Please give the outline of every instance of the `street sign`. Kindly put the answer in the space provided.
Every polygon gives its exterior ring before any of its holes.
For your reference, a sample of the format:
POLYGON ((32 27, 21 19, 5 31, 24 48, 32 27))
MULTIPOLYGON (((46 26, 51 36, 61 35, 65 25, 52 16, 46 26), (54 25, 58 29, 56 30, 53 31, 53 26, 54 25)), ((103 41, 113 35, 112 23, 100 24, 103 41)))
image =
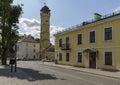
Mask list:
POLYGON ((14 51, 17 51, 17 45, 14 45, 13 48, 14 51))

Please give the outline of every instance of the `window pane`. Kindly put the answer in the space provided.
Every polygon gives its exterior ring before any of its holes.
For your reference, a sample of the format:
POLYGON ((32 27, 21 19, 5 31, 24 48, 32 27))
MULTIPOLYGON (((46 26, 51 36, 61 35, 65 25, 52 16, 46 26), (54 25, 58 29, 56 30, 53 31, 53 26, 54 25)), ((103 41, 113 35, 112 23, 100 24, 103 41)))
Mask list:
POLYGON ((62 53, 59 53, 59 61, 62 61, 62 53))
POLYGON ((62 47, 62 39, 59 39, 59 47, 62 47))
POLYGON ((78 62, 82 62, 82 53, 80 51, 78 54, 78 62))
POLYGON ((77 40, 78 42, 76 43, 81 44, 82 44, 82 34, 78 34, 77 36, 77 40))
POLYGON ((110 28, 105 28, 105 40, 112 40, 112 27, 108 27, 110 28))
POLYGON ((91 43, 95 43, 95 31, 91 31, 90 34, 90 41, 89 42, 91 43))
POLYGON ((66 61, 69 61, 69 53, 66 53, 66 61))
POLYGON ((105 52, 105 65, 112 65, 112 52, 105 52))

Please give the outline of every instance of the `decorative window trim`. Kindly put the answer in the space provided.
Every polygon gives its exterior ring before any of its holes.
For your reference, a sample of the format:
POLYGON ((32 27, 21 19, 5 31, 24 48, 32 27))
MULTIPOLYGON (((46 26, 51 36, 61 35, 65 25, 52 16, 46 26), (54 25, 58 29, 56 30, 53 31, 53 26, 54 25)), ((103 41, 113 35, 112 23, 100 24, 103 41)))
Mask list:
POLYGON ((103 32, 103 41, 106 42, 111 42, 115 39, 114 38, 113 34, 114 36, 113 32, 114 34, 113 26, 108 26, 109 27, 104 27, 103 32), (105 40, 105 30, 106 28, 110 28, 111 27, 112 29, 112 40, 105 40))
POLYGON ((111 51, 107 50, 109 51, 104 51, 103 54, 103 65, 110 66, 114 66, 114 56, 113 51, 111 51), (112 52, 112 65, 106 65, 105 62, 105 52, 112 52))

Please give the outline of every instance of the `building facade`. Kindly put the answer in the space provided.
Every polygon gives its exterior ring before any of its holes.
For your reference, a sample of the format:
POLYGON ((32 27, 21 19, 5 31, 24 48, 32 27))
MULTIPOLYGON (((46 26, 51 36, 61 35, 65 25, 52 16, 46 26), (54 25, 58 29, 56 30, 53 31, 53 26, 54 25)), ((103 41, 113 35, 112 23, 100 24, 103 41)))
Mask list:
POLYGON ((16 54, 18 59, 40 59, 39 54, 40 56, 39 52, 40 54, 40 46, 39 42, 36 42, 34 38, 30 35, 27 36, 27 35, 23 37, 17 44, 17 54, 16 54))
POLYGON ((43 6, 45 7, 41 7, 43 8, 39 11, 41 11, 40 15, 41 17, 41 26, 40 30, 41 28, 40 39, 40 48, 41 46, 40 50, 41 48, 40 52, 41 56, 40 54, 41 59, 46 57, 44 55, 46 49, 50 46, 50 10, 47 6, 43 6))
POLYGON ((100 14, 96 13, 94 15, 94 19, 90 21, 83 22, 82 24, 67 29, 61 32, 56 33, 55 36, 55 57, 57 60, 59 64, 61 64, 77 66, 91 68, 101 69, 105 69, 120 70, 120 38, 118 38, 120 35, 120 12, 114 12, 109 15, 101 16, 100 14))
POLYGON ((46 48, 44 55, 48 61, 49 60, 54 61, 55 59, 55 47, 56 46, 52 45, 47 49, 46 48))

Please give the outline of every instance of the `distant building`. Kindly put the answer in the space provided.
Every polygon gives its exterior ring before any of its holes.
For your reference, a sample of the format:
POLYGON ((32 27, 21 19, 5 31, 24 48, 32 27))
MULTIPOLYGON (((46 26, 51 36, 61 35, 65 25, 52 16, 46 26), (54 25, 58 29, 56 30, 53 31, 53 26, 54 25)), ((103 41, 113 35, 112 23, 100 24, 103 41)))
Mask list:
POLYGON ((94 14, 94 18, 93 20, 84 22, 79 25, 72 27, 56 34, 55 35, 55 57, 58 61, 59 64, 63 64, 77 66, 91 68, 105 69, 120 70, 120 37, 119 39, 120 33, 120 12, 115 12, 108 15, 102 16, 100 14, 96 13, 94 14))
POLYGON ((17 46, 17 58, 20 59, 39 59, 39 55, 41 54, 39 54, 40 50, 40 46, 39 42, 35 41, 35 39, 30 35, 27 36, 26 34, 22 39, 18 41, 17 46))
POLYGON ((51 60, 55 60, 55 49, 54 45, 50 45, 52 46, 48 46, 50 47, 46 49, 44 55, 46 59, 51 60))

